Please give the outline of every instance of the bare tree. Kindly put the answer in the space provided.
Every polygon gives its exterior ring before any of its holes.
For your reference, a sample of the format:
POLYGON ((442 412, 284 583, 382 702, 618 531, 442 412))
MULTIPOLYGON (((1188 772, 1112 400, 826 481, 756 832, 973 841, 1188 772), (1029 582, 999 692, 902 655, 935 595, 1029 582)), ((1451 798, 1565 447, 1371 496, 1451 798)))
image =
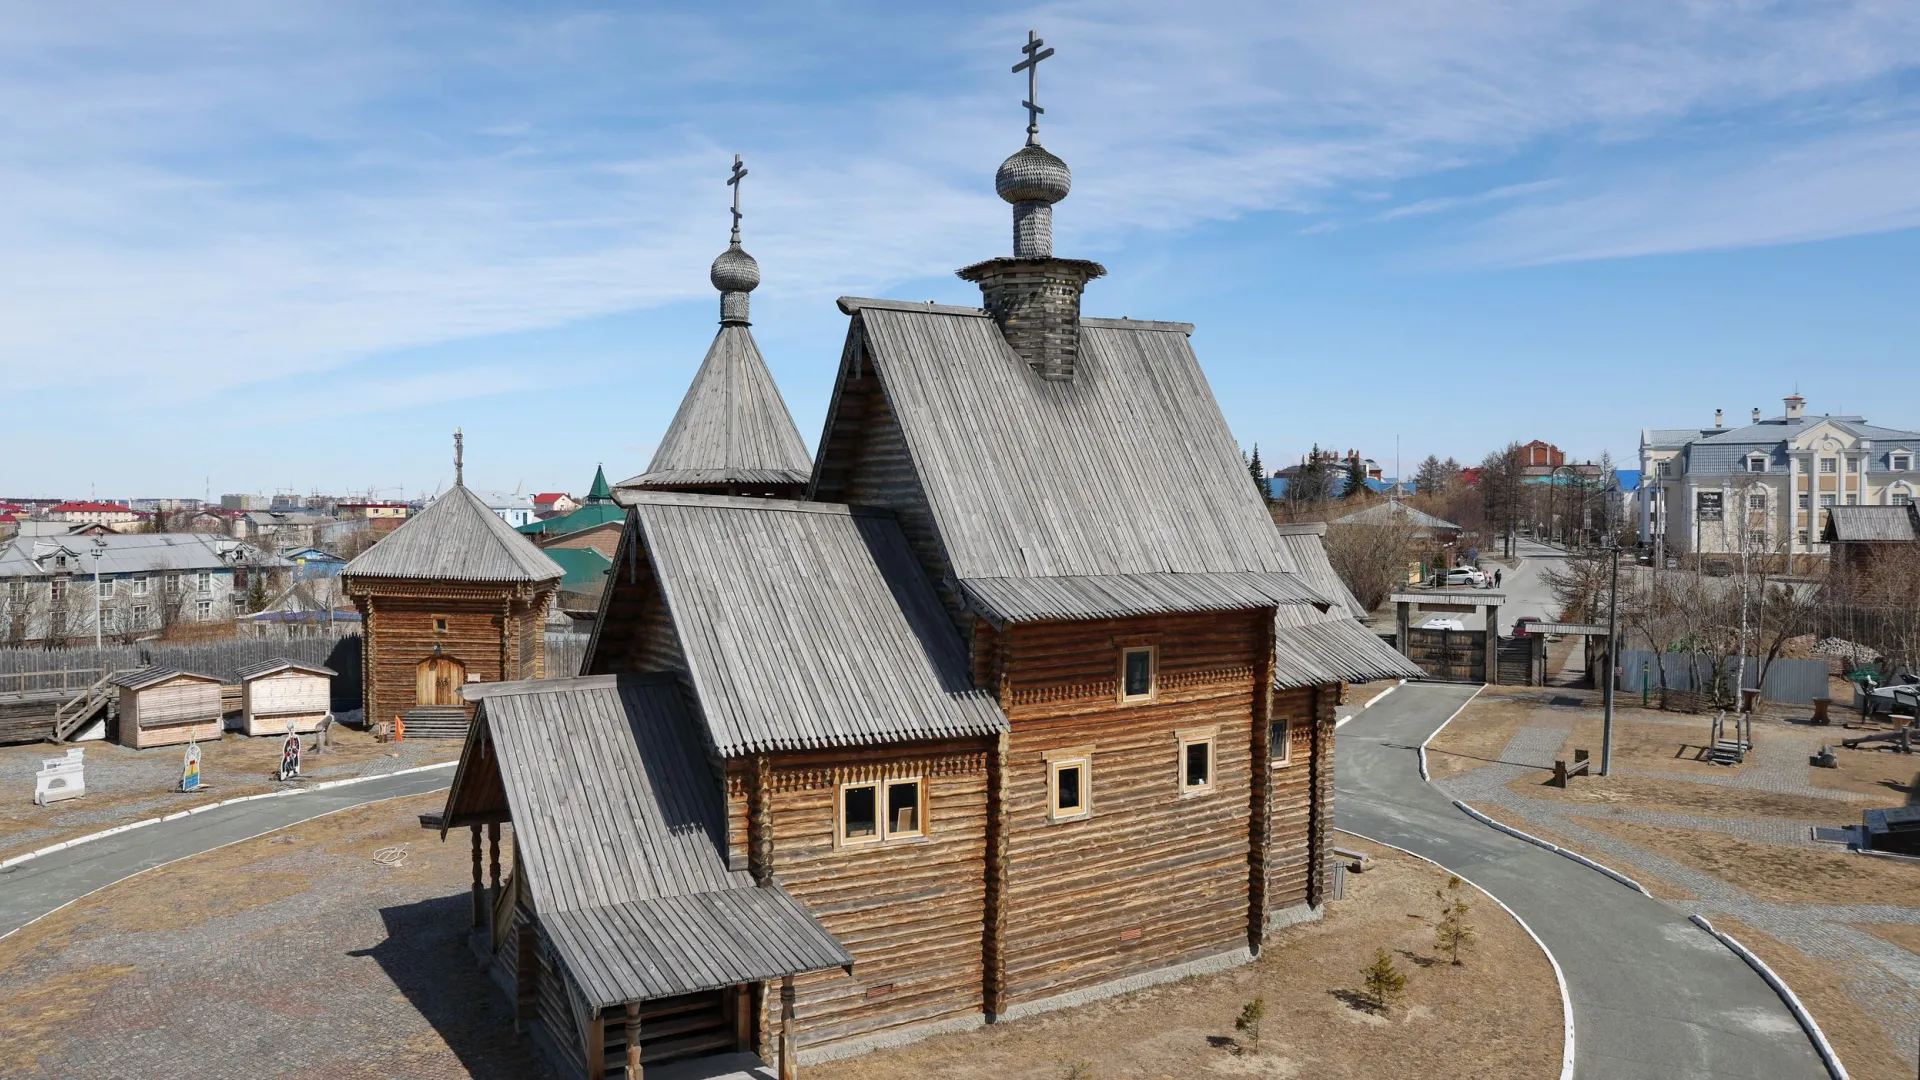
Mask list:
POLYGON ((1416 529, 1402 515, 1377 522, 1329 524, 1323 543, 1333 568, 1364 608, 1370 611, 1382 604, 1394 587, 1406 581, 1409 564, 1413 561, 1416 529))

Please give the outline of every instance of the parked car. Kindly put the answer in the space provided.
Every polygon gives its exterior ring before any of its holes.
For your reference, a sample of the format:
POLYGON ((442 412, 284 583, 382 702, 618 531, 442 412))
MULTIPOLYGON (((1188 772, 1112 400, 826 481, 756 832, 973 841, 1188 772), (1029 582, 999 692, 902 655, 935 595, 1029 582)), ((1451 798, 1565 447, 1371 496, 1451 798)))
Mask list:
POLYGON ((1512 635, 1517 638, 1530 636, 1532 624, 1540 624, 1543 620, 1538 617, 1528 616, 1519 618, 1514 625, 1512 635))
POLYGON ((1441 583, 1446 586, 1465 585, 1477 587, 1483 585, 1487 579, 1486 573, 1475 567, 1465 566, 1453 568, 1444 572, 1441 583))
POLYGON ((1456 617, 1435 616, 1427 619, 1419 624, 1419 628, 1431 630, 1439 630, 1462 631, 1466 629, 1464 621, 1456 617))

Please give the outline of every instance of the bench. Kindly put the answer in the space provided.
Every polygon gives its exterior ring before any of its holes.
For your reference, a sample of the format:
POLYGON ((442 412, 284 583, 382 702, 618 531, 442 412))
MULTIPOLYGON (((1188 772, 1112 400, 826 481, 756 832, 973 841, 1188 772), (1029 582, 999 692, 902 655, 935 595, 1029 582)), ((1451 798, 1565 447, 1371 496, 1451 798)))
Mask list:
POLYGON ((1552 786, 1567 788, 1569 778, 1589 776, 1591 765, 1589 751, 1577 748, 1574 752, 1574 761, 1571 767, 1565 760, 1556 760, 1554 764, 1554 776, 1549 782, 1552 786))

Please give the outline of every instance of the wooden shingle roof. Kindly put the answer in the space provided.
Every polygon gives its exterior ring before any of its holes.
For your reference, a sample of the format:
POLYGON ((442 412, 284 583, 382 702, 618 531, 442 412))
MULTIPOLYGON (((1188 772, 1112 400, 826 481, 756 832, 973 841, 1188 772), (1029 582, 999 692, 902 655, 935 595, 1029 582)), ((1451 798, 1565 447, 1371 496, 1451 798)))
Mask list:
POLYGON ((620 487, 805 483, 813 467, 810 455, 746 325, 722 325, 646 471, 621 483, 620 487))
POLYGON ((776 885, 756 885, 749 873, 727 869, 722 782, 707 758, 673 676, 623 675, 494 684, 470 690, 480 701, 442 819, 452 823, 502 797, 514 823, 519 863, 533 906, 570 975, 595 1007, 683 994, 853 963, 851 956, 800 904, 776 885))
POLYGON ((763 751, 986 736, 1005 730, 1006 721, 991 693, 974 687, 965 649, 895 520, 889 513, 831 504, 640 491, 621 494, 634 508, 639 538, 672 616, 701 716, 716 752, 726 757, 763 751))
POLYGON ((317 676, 336 677, 338 673, 327 667, 286 658, 275 658, 241 668, 235 672, 236 678, 243 681, 286 670, 291 670, 317 676))
POLYGON ((557 581, 564 570, 488 508, 487 504, 463 485, 456 485, 338 571, 344 577, 515 583, 557 581))
POLYGON ((1910 504, 1881 506, 1835 506, 1828 509, 1828 516, 1822 535, 1822 542, 1909 542, 1920 540, 1920 508, 1910 504))

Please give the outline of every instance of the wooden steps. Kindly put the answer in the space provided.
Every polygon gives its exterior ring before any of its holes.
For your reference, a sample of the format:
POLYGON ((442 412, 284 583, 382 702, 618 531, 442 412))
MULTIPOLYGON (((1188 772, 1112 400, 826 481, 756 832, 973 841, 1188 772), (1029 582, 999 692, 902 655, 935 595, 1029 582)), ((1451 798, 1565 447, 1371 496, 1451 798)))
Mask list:
POLYGON ((466 739, 470 722, 467 710, 461 706, 416 706, 400 715, 404 726, 403 737, 407 739, 428 739, 433 738, 466 739))
POLYGON ((1737 741, 1723 739, 1715 742, 1708 752, 1708 759, 1716 764, 1731 765, 1741 763, 1744 759, 1745 748, 1737 741))

